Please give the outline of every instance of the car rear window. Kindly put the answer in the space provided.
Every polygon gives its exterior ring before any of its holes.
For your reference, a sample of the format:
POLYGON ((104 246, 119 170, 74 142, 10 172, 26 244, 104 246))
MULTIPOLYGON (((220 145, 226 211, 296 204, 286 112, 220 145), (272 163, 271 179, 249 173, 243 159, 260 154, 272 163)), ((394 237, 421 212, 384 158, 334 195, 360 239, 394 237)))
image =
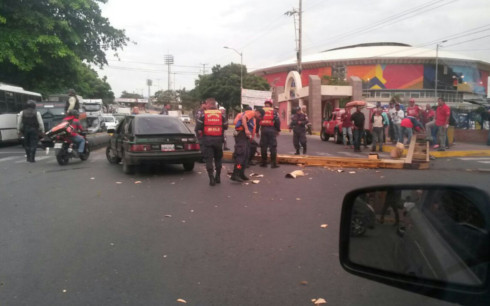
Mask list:
POLYGON ((166 116, 158 115, 153 116, 135 116, 135 125, 134 129, 135 135, 144 135, 167 134, 187 134, 192 133, 178 118, 166 116))

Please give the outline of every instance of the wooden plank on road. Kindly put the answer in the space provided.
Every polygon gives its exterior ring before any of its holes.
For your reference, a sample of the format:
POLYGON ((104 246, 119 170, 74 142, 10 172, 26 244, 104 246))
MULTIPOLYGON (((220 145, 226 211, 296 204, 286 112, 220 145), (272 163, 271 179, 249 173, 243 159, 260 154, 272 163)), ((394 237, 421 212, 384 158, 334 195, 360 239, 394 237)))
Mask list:
MULTIPOLYGON (((299 155, 290 155, 280 154, 276 157, 279 164, 292 164, 308 166, 336 167, 349 168, 375 168, 398 169, 428 169, 428 163, 411 163, 406 163, 405 159, 392 160, 388 159, 371 160, 367 158, 334 157, 299 155)), ((224 160, 232 160, 232 151, 224 151, 224 160)))

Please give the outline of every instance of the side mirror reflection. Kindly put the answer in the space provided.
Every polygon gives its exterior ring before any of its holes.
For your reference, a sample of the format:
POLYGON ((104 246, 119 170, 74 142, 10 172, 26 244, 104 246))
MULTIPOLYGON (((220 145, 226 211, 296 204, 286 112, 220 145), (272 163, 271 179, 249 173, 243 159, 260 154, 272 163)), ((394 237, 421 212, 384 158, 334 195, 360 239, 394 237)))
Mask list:
POLYGON ((418 186, 405 188, 391 187, 366 189, 348 194, 344 202, 341 232, 341 254, 343 248, 343 266, 374 274, 400 276, 408 281, 421 280, 442 284, 450 284, 481 288, 488 283, 490 252, 490 213, 488 197, 484 192, 473 188, 439 187, 418 186))

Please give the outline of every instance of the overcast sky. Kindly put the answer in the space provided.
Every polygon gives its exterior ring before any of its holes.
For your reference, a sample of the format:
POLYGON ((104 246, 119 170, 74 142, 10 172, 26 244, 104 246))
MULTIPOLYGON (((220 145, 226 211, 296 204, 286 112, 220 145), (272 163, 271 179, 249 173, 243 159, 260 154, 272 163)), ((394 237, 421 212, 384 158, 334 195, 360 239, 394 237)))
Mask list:
MULTIPOLYGON (((174 58, 171 80, 171 89, 194 89, 194 81, 204 68, 207 74, 214 65, 224 66, 232 62, 240 64, 240 56, 232 50, 222 48, 228 46, 243 53, 243 62, 249 71, 269 66, 295 57, 295 40, 294 19, 284 13, 299 7, 299 0, 187 0, 173 1, 151 0, 108 0, 107 4, 102 5, 102 12, 116 28, 125 30, 127 36, 137 44, 131 43, 118 53, 120 61, 111 53, 106 54, 110 64, 98 73, 102 78, 105 74, 117 98, 123 90, 148 95, 147 79, 153 79, 152 91, 168 88, 167 67, 164 63, 164 55, 171 54, 174 58)), ((448 40, 441 48, 490 62, 490 0, 484 0, 345 0, 303 0, 303 55, 310 54, 337 47, 362 43, 386 41, 405 43, 415 46, 435 49, 437 41, 448 40)))

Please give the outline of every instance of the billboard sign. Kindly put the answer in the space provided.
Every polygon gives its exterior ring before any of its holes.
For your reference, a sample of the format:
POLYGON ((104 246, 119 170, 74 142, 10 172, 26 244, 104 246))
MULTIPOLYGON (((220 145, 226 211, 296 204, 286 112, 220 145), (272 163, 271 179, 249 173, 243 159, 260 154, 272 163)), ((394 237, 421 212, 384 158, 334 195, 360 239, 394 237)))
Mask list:
POLYGON ((247 105, 253 108, 254 110, 255 106, 258 106, 263 107, 264 105, 265 100, 270 99, 271 99, 272 93, 269 91, 263 91, 247 89, 242 89, 242 108, 244 106, 243 105, 247 105))

